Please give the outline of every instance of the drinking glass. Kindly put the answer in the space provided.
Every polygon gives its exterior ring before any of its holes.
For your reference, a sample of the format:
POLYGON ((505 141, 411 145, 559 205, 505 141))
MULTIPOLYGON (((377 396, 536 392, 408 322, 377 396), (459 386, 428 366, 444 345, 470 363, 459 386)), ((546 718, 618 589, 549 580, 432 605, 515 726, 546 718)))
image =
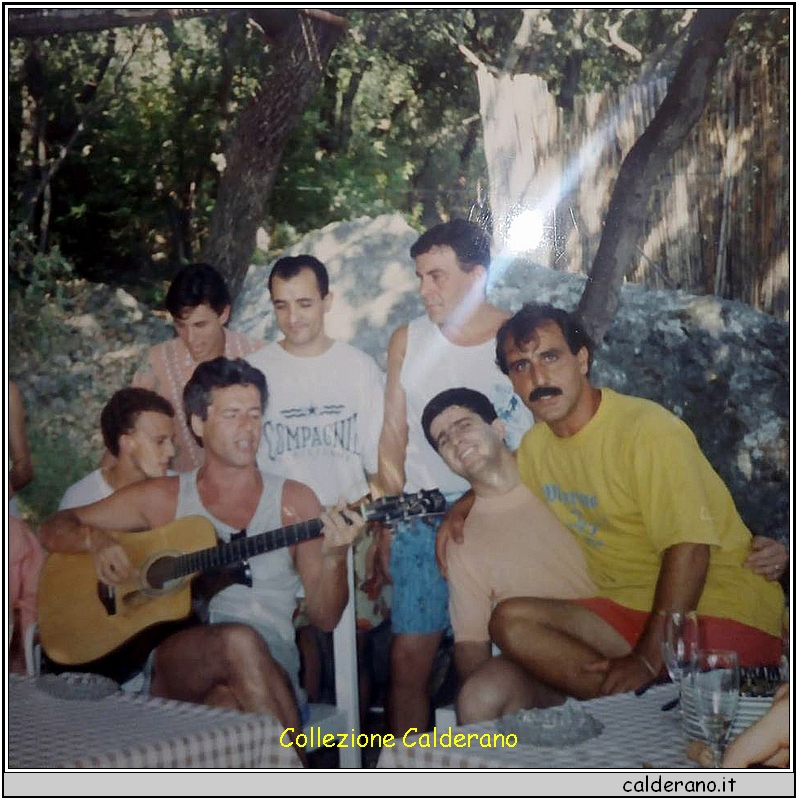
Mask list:
POLYGON ((740 691, 740 674, 737 654, 733 651, 715 650, 707 650, 699 653, 698 657, 683 675, 683 679, 689 681, 698 721, 712 748, 714 768, 720 767, 722 753, 738 707, 740 691))
MULTIPOLYGON (((673 683, 678 685, 681 698, 681 681, 683 673, 696 658, 699 648, 698 618, 695 611, 671 611, 665 613, 665 626, 663 634, 662 649, 664 662, 673 683)), ((669 704, 670 708, 678 702, 678 698, 669 704)))
POLYGON ((683 672, 696 657, 699 649, 698 620, 696 611, 673 611, 666 612, 665 627, 663 635, 662 649, 664 661, 672 681, 676 684, 680 683, 683 672))

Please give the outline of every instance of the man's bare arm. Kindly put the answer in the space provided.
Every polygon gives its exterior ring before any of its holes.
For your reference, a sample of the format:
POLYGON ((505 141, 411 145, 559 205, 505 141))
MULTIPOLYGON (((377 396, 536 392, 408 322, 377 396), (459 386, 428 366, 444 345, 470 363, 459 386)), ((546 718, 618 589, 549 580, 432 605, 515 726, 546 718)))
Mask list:
POLYGON ((491 645, 489 641, 487 642, 456 642, 454 646, 454 659, 458 677, 460 684, 464 683, 467 678, 491 658, 491 645))
POLYGON ((304 587, 308 616, 311 622, 321 630, 330 631, 337 625, 348 599, 347 553, 354 540, 363 529, 363 520, 357 513, 348 510, 342 511, 343 506, 325 511, 310 488, 298 482, 289 480, 284 483, 283 491, 282 522, 286 525, 319 517, 324 524, 323 537, 301 543, 294 548, 295 563, 304 587))
POLYGON ((605 679, 600 689, 600 694, 609 694, 637 689, 658 675, 663 665, 661 646, 665 623, 665 612, 674 610, 689 611, 697 607, 704 585, 709 564, 710 553, 708 544, 680 543, 669 548, 664 552, 657 582, 652 608, 642 633, 632 652, 628 656, 594 664, 595 669, 606 669, 605 679))
POLYGON ((407 345, 407 325, 398 328, 393 334, 389 343, 386 361, 387 368, 383 425, 379 441, 378 460, 379 483, 386 494, 397 494, 403 492, 405 480, 404 467, 408 438, 406 397, 400 378, 407 345))
POLYGON ((755 764, 770 767, 788 767, 790 758, 790 715, 789 684, 784 684, 777 692, 772 705, 766 714, 732 741, 725 753, 722 765, 725 768, 745 768, 755 764))
POLYGON ((86 506, 60 511, 43 522, 40 531, 42 544, 48 551, 68 553, 92 552, 100 579, 110 584, 123 580, 129 575, 131 565, 122 547, 117 544, 107 531, 139 531, 161 526, 174 519, 177 495, 175 477, 168 477, 142 481, 131 485, 98 502, 86 506))

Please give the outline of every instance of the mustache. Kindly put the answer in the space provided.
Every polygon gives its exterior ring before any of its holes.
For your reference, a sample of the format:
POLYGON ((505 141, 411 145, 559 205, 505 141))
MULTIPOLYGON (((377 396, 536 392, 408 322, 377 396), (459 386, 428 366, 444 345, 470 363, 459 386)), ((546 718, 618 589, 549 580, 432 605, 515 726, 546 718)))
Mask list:
POLYGON ((529 396, 529 402, 532 403, 549 396, 556 396, 562 394, 562 390, 556 387, 548 386, 539 387, 532 391, 529 396))

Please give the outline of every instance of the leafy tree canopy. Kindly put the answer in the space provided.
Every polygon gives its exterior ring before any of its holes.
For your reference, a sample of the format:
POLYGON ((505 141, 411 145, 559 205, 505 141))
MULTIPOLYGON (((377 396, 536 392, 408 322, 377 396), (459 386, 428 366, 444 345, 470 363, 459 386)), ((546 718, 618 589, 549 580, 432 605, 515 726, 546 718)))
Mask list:
MULTIPOLYGON (((110 31, 11 41, 8 77, 11 220, 36 230, 41 249, 57 243, 84 275, 105 277, 165 261, 173 266, 196 257, 205 238, 224 159, 225 142, 237 112, 250 100, 270 66, 270 46, 260 26, 243 11, 232 14, 162 22, 110 31)), ((673 68, 690 11, 682 8, 586 9, 399 8, 350 11, 347 32, 333 53, 322 86, 305 111, 285 151, 264 223, 282 244, 281 230, 302 232, 340 218, 399 210, 422 226, 448 215, 467 214, 486 182, 474 68, 463 53, 470 53, 491 69, 542 75, 565 109, 576 94, 634 81, 644 70, 673 68)), ((749 9, 737 21, 726 49, 757 59, 763 51, 789 50, 789 9, 749 9)))

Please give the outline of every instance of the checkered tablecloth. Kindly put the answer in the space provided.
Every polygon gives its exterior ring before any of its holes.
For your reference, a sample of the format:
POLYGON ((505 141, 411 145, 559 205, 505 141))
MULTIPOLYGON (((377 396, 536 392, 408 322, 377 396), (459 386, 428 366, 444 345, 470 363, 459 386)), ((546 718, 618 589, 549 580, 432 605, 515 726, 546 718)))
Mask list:
MULTIPOLYGON (((603 731, 597 736, 579 745, 559 747, 545 747, 521 745, 514 747, 483 747, 473 738, 470 748, 423 746, 426 741, 416 736, 408 737, 408 747, 399 739, 394 747, 383 747, 377 767, 388 769, 454 769, 461 768, 484 769, 697 769, 698 765, 687 759, 678 708, 663 713, 660 706, 675 697, 677 690, 671 684, 652 688, 642 695, 624 694, 585 702, 585 709, 604 725, 603 731)), ((492 734, 499 732, 494 722, 452 728, 453 733, 492 734)), ((447 731, 437 730, 438 739, 447 731)))
POLYGON ((283 728, 276 719, 267 715, 249 714, 119 692, 101 699, 62 699, 36 687, 36 679, 11 675, 8 687, 8 768, 29 770, 87 768, 147 769, 198 768, 301 768, 295 749, 282 747, 278 741, 283 728))

